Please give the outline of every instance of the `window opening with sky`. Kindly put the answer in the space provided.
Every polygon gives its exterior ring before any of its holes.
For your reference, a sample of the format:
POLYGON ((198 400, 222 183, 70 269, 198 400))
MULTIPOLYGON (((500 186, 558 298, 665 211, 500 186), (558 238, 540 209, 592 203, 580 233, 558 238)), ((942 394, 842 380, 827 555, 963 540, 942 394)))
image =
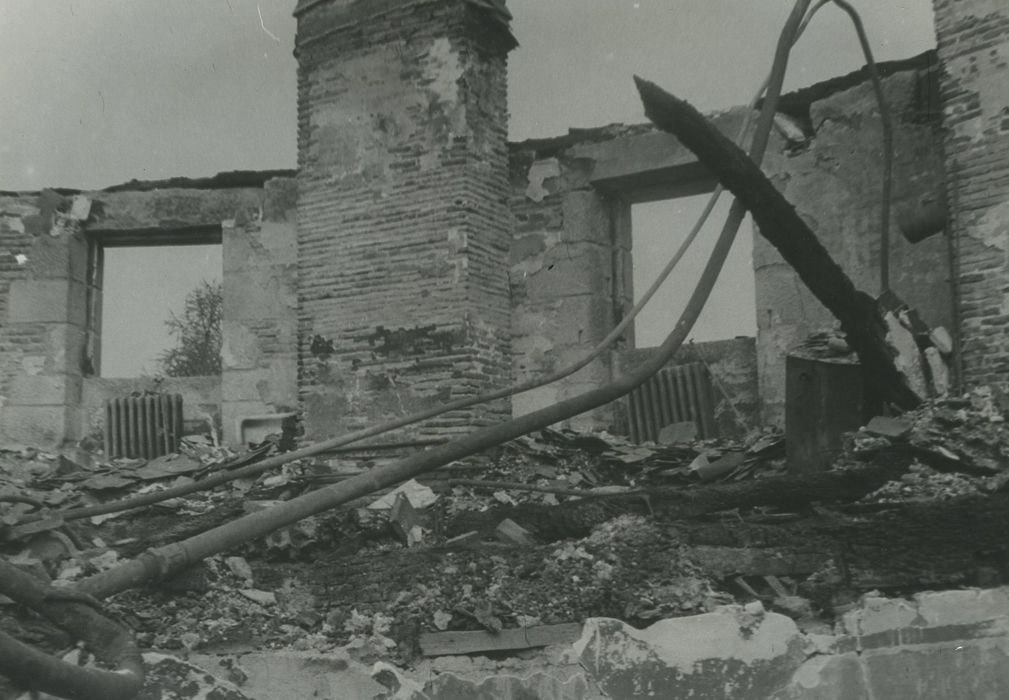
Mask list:
MULTIPOLYGON (((632 204, 631 213, 634 303, 638 302, 688 235, 710 198, 710 193, 632 204)), ((696 341, 720 340, 756 334, 755 288, 752 260, 753 228, 748 215, 741 224, 734 243, 709 299, 688 337, 696 341)), ((700 233, 662 287, 635 320, 635 346, 643 348, 660 345, 672 329, 684 308, 710 255, 731 206, 732 197, 725 193, 719 200, 700 233)))
POLYGON ((177 343, 167 324, 172 314, 183 318, 187 296, 205 282, 220 286, 222 278, 222 247, 218 242, 194 245, 168 245, 120 247, 104 246, 100 374, 104 377, 134 377, 163 374, 161 357, 177 343))

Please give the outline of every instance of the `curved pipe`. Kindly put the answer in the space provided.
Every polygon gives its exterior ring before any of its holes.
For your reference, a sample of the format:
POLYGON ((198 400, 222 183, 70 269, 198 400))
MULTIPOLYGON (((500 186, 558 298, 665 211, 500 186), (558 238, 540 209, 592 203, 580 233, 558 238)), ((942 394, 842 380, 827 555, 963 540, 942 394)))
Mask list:
POLYGON ((73 601, 74 592, 51 588, 44 582, 0 559, 0 592, 17 602, 41 614, 57 626, 85 642, 98 658, 115 666, 117 671, 78 667, 55 658, 0 632, 0 673, 20 687, 75 700, 129 700, 138 694, 145 678, 142 657, 131 633, 105 617, 89 605, 73 601), (65 593, 67 600, 59 599, 65 593))

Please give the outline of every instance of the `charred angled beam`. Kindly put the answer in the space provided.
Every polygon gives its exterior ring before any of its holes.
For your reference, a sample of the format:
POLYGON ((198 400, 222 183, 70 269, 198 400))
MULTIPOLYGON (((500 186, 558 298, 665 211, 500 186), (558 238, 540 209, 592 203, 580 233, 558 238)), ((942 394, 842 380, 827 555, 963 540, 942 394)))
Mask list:
POLYGON ((750 211, 762 234, 781 254, 821 303, 837 318, 863 365, 868 386, 884 398, 902 408, 914 408, 921 400, 907 385, 895 366, 885 340, 886 330, 875 301, 867 294, 858 290, 781 193, 774 186, 751 159, 688 103, 666 92, 651 82, 635 78, 646 114, 657 127, 674 135, 697 156, 700 162, 750 211))

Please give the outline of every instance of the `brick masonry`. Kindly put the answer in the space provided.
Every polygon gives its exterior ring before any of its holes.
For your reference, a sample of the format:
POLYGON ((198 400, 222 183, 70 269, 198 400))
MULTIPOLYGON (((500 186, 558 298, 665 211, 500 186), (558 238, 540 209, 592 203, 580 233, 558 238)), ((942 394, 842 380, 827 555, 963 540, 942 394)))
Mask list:
POLYGON ((1009 5, 999 0, 934 0, 938 54, 943 66, 941 89, 944 125, 947 194, 953 214, 952 226, 956 244, 957 278, 959 286, 963 368, 965 379, 972 384, 988 383, 1009 389, 1009 262, 1005 253, 1009 247, 1009 5))
MULTIPOLYGON (((509 381, 508 340, 509 305, 506 261, 508 252, 506 54, 511 45, 506 26, 463 0, 424 0, 374 3, 358 2, 303 2, 298 10, 299 150, 298 255, 299 383, 308 437, 320 439, 501 386, 509 381)), ((446 414, 420 427, 420 433, 452 434, 509 414, 506 402, 446 414)))

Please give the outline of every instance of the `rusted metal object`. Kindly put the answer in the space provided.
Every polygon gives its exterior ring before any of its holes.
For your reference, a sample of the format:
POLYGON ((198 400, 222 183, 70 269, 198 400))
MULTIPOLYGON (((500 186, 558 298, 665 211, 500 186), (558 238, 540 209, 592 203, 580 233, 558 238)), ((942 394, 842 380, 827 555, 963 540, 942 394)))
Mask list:
POLYGON ((106 401, 104 434, 106 454, 110 457, 138 457, 150 459, 177 451, 179 438, 183 428, 182 396, 178 394, 159 394, 146 396, 111 399, 106 401))
POLYGON ((842 435, 863 425, 866 417, 863 373, 861 365, 855 359, 833 358, 828 360, 790 355, 786 358, 786 409, 785 414, 786 460, 789 472, 805 473, 827 470, 842 452, 842 435))
POLYGON ((703 363, 690 363, 664 368, 628 396, 630 439, 635 442, 657 441, 663 428, 674 423, 693 422, 699 427, 700 437, 706 439, 716 436, 713 389, 709 372, 703 363))

